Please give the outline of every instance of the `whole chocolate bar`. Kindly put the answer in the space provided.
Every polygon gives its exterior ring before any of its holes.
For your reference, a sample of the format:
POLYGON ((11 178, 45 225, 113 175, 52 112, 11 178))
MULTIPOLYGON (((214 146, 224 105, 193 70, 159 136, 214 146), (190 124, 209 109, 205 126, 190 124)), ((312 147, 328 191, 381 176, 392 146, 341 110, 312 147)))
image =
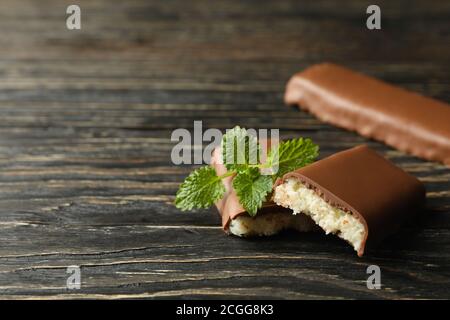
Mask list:
POLYGON ((279 205, 293 210, 295 214, 304 214, 309 216, 327 233, 332 233, 337 235, 353 245, 359 256, 363 255, 366 246, 373 246, 397 230, 400 225, 420 212, 423 206, 425 198, 425 189, 421 182, 364 145, 362 145, 336 154, 295 171, 288 173, 276 182, 274 189, 274 201, 279 205))
POLYGON ((450 106, 445 103, 417 94, 333 64, 325 63, 313 66, 293 76, 288 83, 285 94, 285 103, 290 104, 295 104, 317 116, 321 120, 349 130, 357 131, 361 135, 381 141, 398 149, 428 160, 438 161, 450 166, 450 106))
MULTIPOLYGON (((259 236, 264 235, 269 236, 277 233, 284 229, 293 229, 302 232, 317 230, 317 227, 311 219, 305 215, 292 215, 292 211, 286 208, 279 206, 271 201, 264 203, 262 208, 260 209, 255 217, 251 217, 242 206, 237 195, 232 186, 233 176, 222 179, 226 190, 225 196, 215 204, 222 218, 222 226, 225 232, 239 236, 259 236)), ((222 162, 221 151, 220 147, 214 149, 211 160, 211 164, 219 176, 224 174, 228 171, 222 162)))

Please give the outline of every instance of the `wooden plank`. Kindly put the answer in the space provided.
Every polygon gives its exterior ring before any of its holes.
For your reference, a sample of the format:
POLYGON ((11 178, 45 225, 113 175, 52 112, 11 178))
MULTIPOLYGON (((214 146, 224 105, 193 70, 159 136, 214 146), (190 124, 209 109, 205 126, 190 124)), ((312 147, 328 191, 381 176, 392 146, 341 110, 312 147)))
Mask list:
POLYGON ((368 1, 346 1, 344 5, 331 0, 258 2, 233 0, 209 6, 201 1, 125 1, 112 5, 107 0, 79 1, 83 14, 82 30, 74 32, 65 29, 65 4, 54 0, 20 1, 5 0, 0 11, 0 170, 0 276, 0 294, 2 298, 293 298, 376 298, 383 299, 416 298, 450 298, 450 169, 440 164, 424 161, 319 121, 310 115, 285 106, 282 101, 284 85, 293 73, 315 62, 334 61, 441 100, 450 101, 449 80, 449 52, 450 3, 441 1, 379 2, 383 15, 383 30, 369 33, 363 24, 368 1), (279 128, 283 139, 307 135, 320 145, 322 157, 358 144, 366 143, 425 183, 428 201, 425 214, 418 226, 408 225, 365 257, 357 258, 349 246, 332 236, 288 232, 269 238, 245 240, 227 236, 221 231, 219 218, 214 209, 186 213, 178 211, 172 204, 178 186, 193 166, 174 166, 170 161, 170 151, 176 142, 170 140, 172 130, 181 127, 192 131, 194 120, 202 120, 204 128, 226 129, 238 125, 255 128, 279 128), (82 289, 69 291, 65 286, 67 265, 81 265, 82 289), (366 267, 375 263, 382 268, 382 290, 367 290, 366 267))

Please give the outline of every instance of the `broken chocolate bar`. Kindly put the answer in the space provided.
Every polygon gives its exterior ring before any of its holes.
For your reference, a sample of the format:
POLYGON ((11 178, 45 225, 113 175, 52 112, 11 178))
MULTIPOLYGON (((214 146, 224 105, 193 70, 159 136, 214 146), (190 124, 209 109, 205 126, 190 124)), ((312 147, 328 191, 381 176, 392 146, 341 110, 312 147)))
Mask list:
POLYGON ((293 76, 287 85, 284 101, 288 104, 296 104, 301 108, 312 113, 321 120, 349 130, 355 131, 364 136, 382 141, 400 150, 428 160, 438 161, 450 166, 450 106, 446 103, 431 99, 333 64, 326 63, 313 66, 293 76))
MULTIPOLYGON (((256 216, 251 217, 242 206, 236 193, 233 189, 232 184, 233 176, 222 179, 226 189, 225 195, 215 204, 222 218, 222 225, 225 232, 239 236, 267 236, 275 234, 285 229, 293 229, 303 232, 315 230, 317 227, 311 219, 305 215, 293 215, 291 210, 281 207, 270 201, 266 202, 258 212, 256 216)), ((223 175, 228 171, 221 160, 221 149, 219 147, 214 150, 211 160, 211 164, 215 169, 218 176, 223 175)))
POLYGON ((400 225, 420 212, 425 200, 425 189, 421 182, 364 145, 338 153, 295 171, 288 173, 276 182, 274 189, 274 202, 281 206, 292 209, 295 214, 304 214, 312 218, 327 234, 332 233, 337 235, 351 244, 357 252, 358 256, 362 256, 366 246, 374 246, 398 229, 400 225))

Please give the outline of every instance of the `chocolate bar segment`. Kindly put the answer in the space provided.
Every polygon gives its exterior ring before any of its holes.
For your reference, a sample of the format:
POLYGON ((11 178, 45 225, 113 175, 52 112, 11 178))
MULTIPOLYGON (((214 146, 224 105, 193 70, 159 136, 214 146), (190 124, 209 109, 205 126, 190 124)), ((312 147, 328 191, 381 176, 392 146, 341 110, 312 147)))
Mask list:
MULTIPOLYGON (((284 229, 293 229, 302 232, 317 230, 316 226, 310 218, 304 215, 293 216, 291 210, 280 206, 271 201, 267 201, 259 211, 255 217, 251 217, 242 206, 237 195, 232 186, 233 176, 222 179, 226 190, 224 197, 217 202, 216 206, 222 219, 222 226, 225 232, 240 236, 250 236, 273 235, 284 229)), ((224 174, 228 171, 222 161, 220 146, 214 149, 211 160, 211 164, 219 176, 224 174)))
POLYGON ((274 194, 274 201, 279 205, 290 208, 297 214, 305 214, 309 216, 323 229, 328 233, 334 233, 346 240, 353 245, 359 256, 363 255, 366 246, 374 246, 398 229, 402 223, 411 218, 421 211, 425 198, 425 189, 421 182, 364 145, 362 145, 339 153, 287 174, 276 182, 274 194))
POLYGON ((309 111, 323 121, 350 130, 355 131, 364 136, 378 140, 398 149, 428 160, 438 161, 450 166, 450 105, 406 90, 333 64, 325 63, 313 66, 293 76, 288 83, 285 94, 285 102, 290 105, 294 104, 305 110, 309 111))

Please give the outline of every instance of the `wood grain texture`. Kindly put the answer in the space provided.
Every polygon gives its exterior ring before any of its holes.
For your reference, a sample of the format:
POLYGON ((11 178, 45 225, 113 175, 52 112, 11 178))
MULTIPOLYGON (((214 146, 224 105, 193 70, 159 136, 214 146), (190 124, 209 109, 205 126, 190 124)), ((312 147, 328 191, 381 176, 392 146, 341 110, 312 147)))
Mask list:
POLYGON ((34 1, 5 0, 0 3, 0 298, 302 298, 306 299, 365 298, 371 299, 450 298, 450 169, 439 164, 423 161, 346 131, 324 124, 307 114, 283 105, 282 98, 285 83, 293 73, 313 63, 324 61, 336 62, 444 101, 450 101, 449 79, 450 69, 450 1, 378 1, 382 11, 382 31, 371 31, 365 28, 366 9, 371 1, 219 1, 124 1, 112 3, 106 0, 78 1, 82 11, 82 31, 68 31, 65 27, 66 3, 54 0, 34 1), (271 238, 242 240, 222 234, 218 215, 213 209, 187 213, 179 212, 172 204, 177 187, 193 167, 171 165, 171 130, 182 127, 192 130, 194 120, 202 120, 204 127, 224 129, 239 125, 255 128, 279 128, 283 139, 304 135, 320 144, 322 157, 361 143, 366 143, 425 183, 428 199, 426 214, 417 226, 407 226, 365 257, 359 259, 349 246, 332 236, 287 232, 271 238), (66 290, 66 267, 80 264, 82 273, 82 289, 66 290), (368 290, 366 269, 369 264, 378 264, 382 271, 382 290, 368 290))

